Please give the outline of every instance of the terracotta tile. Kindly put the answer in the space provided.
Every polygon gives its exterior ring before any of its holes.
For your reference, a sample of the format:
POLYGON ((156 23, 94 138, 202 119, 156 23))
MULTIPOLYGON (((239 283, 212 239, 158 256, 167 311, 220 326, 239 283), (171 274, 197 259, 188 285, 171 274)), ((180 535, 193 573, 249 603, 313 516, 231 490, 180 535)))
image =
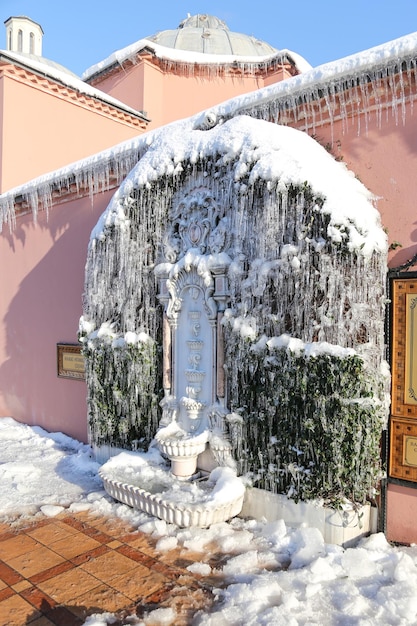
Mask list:
POLYGON ((71 559, 84 553, 99 547, 101 543, 83 533, 77 532, 70 536, 54 542, 50 545, 50 549, 67 559, 71 559))
POLYGON ((98 517, 95 519, 91 519, 87 522, 92 526, 111 536, 111 537, 118 536, 125 534, 134 530, 134 527, 126 522, 116 518, 108 518, 98 517))
POLYGON ((16 537, 16 535, 17 533, 9 528, 7 529, 9 530, 2 530, 0 534, 0 542, 16 537))
MULTIPOLYGON (((148 541, 144 540, 144 535, 141 534, 136 531, 132 532, 126 533, 120 535, 119 538, 123 543, 127 543, 130 544, 137 541, 142 541, 144 545, 148 545, 148 541)), ((137 545, 138 548, 141 545, 137 545)))
POLYGON ((15 595, 15 593, 10 587, 6 586, 3 590, 0 591, 0 602, 1 602, 14 595, 15 595))
POLYGON ((112 537, 106 533, 102 532, 99 528, 90 527, 84 531, 85 535, 90 536, 88 537, 92 538, 101 543, 107 543, 111 541, 112 537))
POLYGON ((154 592, 145 599, 145 604, 150 605, 148 604, 159 605, 164 601, 171 595, 173 587, 173 583, 166 583, 165 586, 161 587, 154 592))
MULTIPOLYGON (((99 514, 93 513, 92 514, 91 509, 87 509, 89 510, 82 511, 72 514, 72 516, 71 517, 79 521, 86 522, 90 524, 92 524, 96 521, 103 521, 103 519, 108 519, 99 514)), ((66 518, 69 519, 68 512, 67 512, 66 518)))
POLYGON ((66 517, 61 520, 61 521, 69 527, 79 531, 82 532, 84 528, 84 524, 82 520, 77 519, 73 517, 66 517))
POLYGON ((85 571, 93 575, 97 578, 106 583, 108 583, 116 576, 129 572, 137 564, 130 559, 116 551, 109 551, 109 552, 80 566, 85 571))
POLYGON ((130 540, 125 542, 141 551, 143 553, 153 557, 157 557, 158 553, 153 544, 149 540, 146 535, 140 534, 135 536, 131 536, 130 540))
POLYGON ((0 559, 8 563, 14 558, 22 555, 32 550, 36 549, 39 545, 35 540, 23 533, 0 543, 0 559))
POLYGON ((10 526, 8 523, 0 522, 0 541, 1 539, 1 535, 5 533, 10 532, 10 526))
POLYGON ((156 560, 149 556, 129 545, 121 545, 116 551, 139 563, 145 566, 150 568, 156 560))
POLYGON ((105 611, 114 612, 125 608, 132 604, 131 600, 123 594, 104 584, 101 584, 85 594, 79 597, 68 607, 74 614, 83 619, 83 624, 86 617, 94 613, 100 613, 105 611))
POLYGON ((32 585, 31 581, 23 580, 22 581, 12 585, 12 589, 17 593, 19 593, 26 589, 30 588, 32 585))
POLYGON ((74 564, 69 561, 64 561, 64 562, 33 575, 29 579, 31 583, 36 584, 42 582, 74 568, 74 564))
POLYGON ((206 554, 198 552, 193 552, 179 548, 178 549, 172 550, 167 551, 160 554, 158 558, 158 561, 184 569, 193 563, 198 562, 205 561, 206 557, 206 554))
POLYGON ((212 594, 204 589, 200 588, 191 592, 186 588, 181 588, 175 587, 168 592, 160 595, 156 594, 140 602, 136 606, 136 611, 139 618, 143 617, 148 612, 156 608, 165 607, 171 607, 175 613, 175 626, 188 626, 194 622, 194 617, 199 610, 203 610, 207 612, 212 606, 214 598, 212 594))
POLYGON ((57 606, 51 609, 45 616, 56 626, 82 626, 83 622, 80 618, 73 613, 66 607, 57 606))
POLYGON ((21 596, 36 608, 40 610, 43 613, 45 613, 55 606, 56 606, 56 602, 38 588, 33 586, 26 590, 22 591, 21 596))
POLYGON ((37 548, 30 551, 24 554, 9 560, 9 565, 21 574, 27 578, 50 568, 63 562, 64 560, 62 557, 40 544, 36 544, 37 548))
POLYGON ((53 578, 38 584, 38 587, 46 594, 52 598, 58 603, 67 605, 73 603, 74 599, 90 591, 101 583, 93 576, 79 568, 74 569, 63 573, 53 578))
POLYGON ((151 571, 144 567, 139 565, 127 573, 119 575, 113 578, 110 583, 113 588, 121 592, 135 602, 146 597, 156 593, 161 589, 165 589, 168 583, 167 579, 160 574, 151 571))
POLYGON ((77 566, 92 560, 100 556, 109 552, 110 548, 107 546, 102 544, 93 550, 91 550, 73 558, 71 560, 72 563, 77 566))
POLYGON ((0 591, 7 587, 7 585, 4 581, 0 580, 0 591))
POLYGON ((42 616, 30 622, 30 626, 55 626, 53 622, 51 622, 46 616, 42 616))
POLYGON ((0 579, 9 585, 15 584, 23 580, 23 577, 11 567, 5 563, 0 562, 0 579))
POLYGON ((168 566, 167 564, 157 561, 151 565, 151 570, 158 572, 171 579, 176 579, 180 577, 180 576, 184 574, 184 570, 168 566))
POLYGON ((123 545, 121 541, 114 539, 107 543, 107 547, 112 548, 110 549, 115 549, 123 545))
POLYGON ((18 595, 14 595, 14 596, 0 603, 0 624, 11 626, 20 626, 31 623, 31 620, 41 616, 40 615, 39 611, 32 606, 25 600, 18 595))
POLYGON ((49 547, 56 541, 67 538, 77 533, 77 530, 61 522, 55 522, 55 523, 44 526, 37 527, 31 530, 29 530, 25 533, 37 541, 49 547))

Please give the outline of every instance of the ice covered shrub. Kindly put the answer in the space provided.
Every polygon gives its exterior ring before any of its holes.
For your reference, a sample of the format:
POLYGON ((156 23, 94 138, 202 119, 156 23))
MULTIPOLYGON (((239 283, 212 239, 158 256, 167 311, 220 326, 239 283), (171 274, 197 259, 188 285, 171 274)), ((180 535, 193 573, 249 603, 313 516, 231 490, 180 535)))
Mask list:
POLYGON ((231 333, 228 343, 228 360, 233 395, 230 399, 232 409, 243 417, 242 439, 235 453, 241 472, 249 474, 255 486, 299 500, 322 499, 330 505, 336 505, 345 499, 361 504, 373 495, 381 474, 380 439, 385 420, 384 391, 386 384, 385 376, 372 368, 367 368, 362 358, 356 354, 320 353, 314 356, 308 354, 308 349, 294 352, 284 347, 274 347, 265 342, 254 350, 252 342, 246 341, 243 347, 240 339, 231 333), (229 366, 237 357, 241 365, 237 369, 229 366))
POLYGON ((160 370, 157 343, 149 338, 131 342, 119 337, 108 341, 96 336, 84 342, 83 353, 86 358, 86 375, 88 379, 88 417, 90 440, 96 445, 110 445, 123 448, 137 448, 146 449, 155 432, 158 422, 158 407, 160 392, 160 370))

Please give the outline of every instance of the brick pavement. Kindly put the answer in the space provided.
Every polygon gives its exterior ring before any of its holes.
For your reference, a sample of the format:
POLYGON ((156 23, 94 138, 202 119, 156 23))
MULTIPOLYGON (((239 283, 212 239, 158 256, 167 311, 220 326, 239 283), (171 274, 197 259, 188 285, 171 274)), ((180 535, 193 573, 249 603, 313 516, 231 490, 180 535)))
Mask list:
POLYGON ((147 535, 139 532, 121 520, 90 516, 87 512, 70 515, 65 513, 53 518, 45 518, 10 524, 0 523, 0 626, 81 626, 90 614, 107 612, 115 613, 119 621, 113 625, 122 624, 129 615, 143 617, 154 608, 171 607, 176 611, 175 626, 186 626, 192 623, 193 617, 200 609, 209 610, 213 600, 211 589, 214 582, 189 572, 187 566, 206 557, 201 554, 193 554, 176 549, 161 554, 154 549, 155 542, 147 535))

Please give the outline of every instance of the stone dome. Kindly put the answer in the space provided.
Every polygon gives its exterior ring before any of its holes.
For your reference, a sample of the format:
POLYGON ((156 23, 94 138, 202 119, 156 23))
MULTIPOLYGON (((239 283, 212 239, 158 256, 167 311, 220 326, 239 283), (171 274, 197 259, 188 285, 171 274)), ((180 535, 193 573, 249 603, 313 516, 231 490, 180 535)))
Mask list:
POLYGON ((44 65, 52 69, 68 75, 74 78, 80 79, 80 77, 71 70, 64 66, 52 60, 42 56, 22 52, 14 53, 14 54, 28 60, 28 62, 33 61, 44 65))
POLYGON ((161 31, 147 39, 159 45, 179 50, 218 55, 227 55, 248 57, 273 55, 279 52, 274 47, 251 36, 230 31, 226 23, 217 17, 205 14, 198 14, 187 18, 180 23, 177 29, 161 31))

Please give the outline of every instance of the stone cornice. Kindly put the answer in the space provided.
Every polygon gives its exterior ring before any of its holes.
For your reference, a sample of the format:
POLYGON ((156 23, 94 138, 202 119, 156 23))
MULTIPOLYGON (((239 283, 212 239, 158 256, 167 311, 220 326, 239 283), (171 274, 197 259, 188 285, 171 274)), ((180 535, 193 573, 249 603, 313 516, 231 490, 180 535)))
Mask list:
POLYGON ((46 76, 42 76, 33 71, 16 64, 8 64, 2 65, 0 62, 0 75, 37 89, 73 103, 81 107, 110 118, 115 119, 124 124, 138 128, 145 131, 149 120, 139 112, 137 114, 111 104, 98 97, 83 93, 69 86, 60 83, 46 76))
POLYGON ((145 46, 130 56, 121 61, 116 61, 93 74, 85 81, 93 86, 101 83, 104 77, 108 77, 120 71, 121 67, 126 71, 142 61, 148 62, 161 70, 186 76, 211 77, 215 74, 219 76, 239 76, 244 77, 250 75, 257 77, 267 77, 281 69, 290 76, 298 75, 296 67, 286 53, 282 56, 278 53, 267 60, 254 60, 246 61, 243 57, 241 61, 236 58, 229 62, 223 61, 216 63, 211 62, 203 63, 198 61, 191 63, 185 60, 173 59, 156 55, 154 49, 145 46))

